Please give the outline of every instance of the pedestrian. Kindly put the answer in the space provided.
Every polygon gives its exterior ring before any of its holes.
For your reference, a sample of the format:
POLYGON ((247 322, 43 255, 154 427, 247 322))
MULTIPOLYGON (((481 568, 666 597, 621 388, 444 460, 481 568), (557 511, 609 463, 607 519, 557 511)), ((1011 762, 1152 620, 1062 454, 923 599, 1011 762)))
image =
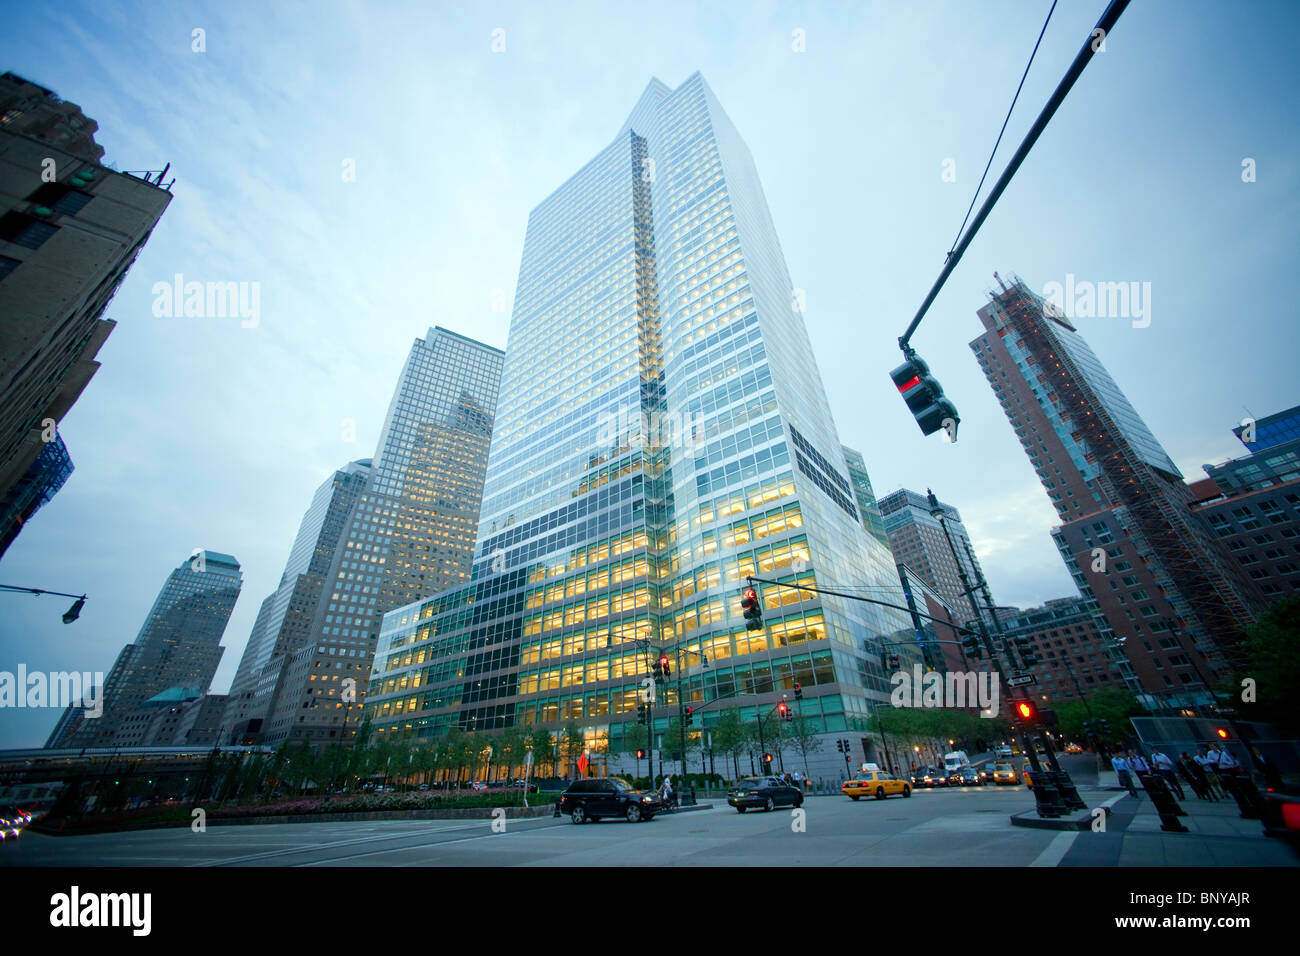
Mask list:
POLYGON ((1283 782, 1277 766, 1258 749, 1253 747, 1252 750, 1258 767, 1265 780, 1266 787, 1270 790, 1277 792, 1283 788, 1283 782))
POLYGON ((1113 769, 1116 773, 1120 784, 1125 787, 1134 798, 1138 799, 1139 795, 1134 785, 1129 764, 1121 752, 1117 752, 1111 761, 1113 769))
POLYGON ((1187 753, 1183 751, 1177 762, 1177 768, 1180 774, 1200 800, 1208 800, 1207 786, 1197 778, 1198 767, 1187 753))
POLYGON ((1194 781, 1193 785, 1199 795, 1204 794, 1203 798, 1213 802, 1218 802, 1218 796, 1198 756, 1194 756, 1187 752, 1183 752, 1180 759, 1182 765, 1194 781))
POLYGON ((1131 749, 1127 752, 1127 761, 1131 770, 1138 774, 1146 773, 1150 773, 1151 769, 1144 757, 1140 754, 1131 749))
POLYGON ((665 804, 671 803, 673 795, 672 778, 671 773, 663 779, 661 790, 662 799, 665 804))
POLYGON ((1218 769, 1220 774, 1225 774, 1233 776, 1238 776, 1241 772, 1241 765, 1226 748, 1219 751, 1219 756, 1218 769))
POLYGON ((1166 754, 1154 748, 1151 753, 1152 762, 1156 770, 1169 786, 1172 791, 1176 792, 1179 800, 1185 800, 1185 794, 1178 779, 1173 762, 1166 754))
POLYGON ((1217 797, 1226 797, 1226 793, 1223 789, 1218 778, 1218 767, 1220 756, 1219 752, 1211 745, 1201 745, 1198 749, 1198 755, 1195 759, 1202 769, 1205 775, 1211 791, 1217 797))

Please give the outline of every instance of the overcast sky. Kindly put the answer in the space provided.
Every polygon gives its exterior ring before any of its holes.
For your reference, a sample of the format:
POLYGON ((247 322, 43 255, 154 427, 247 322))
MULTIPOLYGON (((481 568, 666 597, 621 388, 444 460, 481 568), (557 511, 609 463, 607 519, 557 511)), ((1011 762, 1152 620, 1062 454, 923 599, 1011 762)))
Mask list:
MULTIPOLYGON (((1200 477, 1202 464, 1245 453, 1230 427, 1299 403, 1294 289, 1300 210, 1296 112, 1298 4, 1240 3, 1145 0, 1126 11, 983 228, 913 340, 963 416, 957 444, 922 436, 887 376, 899 360, 896 340, 941 269, 1051 2, 826 3, 593 5, 312 3, 7 3, 0 66, 50 88, 97 120, 107 162, 124 171, 172 167, 174 199, 106 314, 119 324, 98 355, 103 365, 60 428, 77 470, 0 560, 0 583, 90 594, 81 621, 62 625, 63 598, 0 597, 0 669, 108 671, 120 647, 133 640, 167 574, 198 546, 235 554, 245 573, 213 691, 227 691, 262 599, 276 586, 309 496, 335 467, 370 455, 410 343, 435 323, 504 348, 528 212, 612 140, 652 75, 674 87, 700 69, 752 151, 795 285, 805 290, 809 331, 842 441, 863 451, 877 493, 928 487, 961 510, 998 602, 1026 606, 1076 593, 1048 535, 1056 516, 969 350, 994 272, 1019 275, 1036 291, 1065 280, 1150 283, 1149 325, 1118 316, 1075 323, 1186 476, 1200 477), (155 317, 154 283, 186 280, 259 283, 260 319, 155 317), (1256 182, 1242 182, 1244 159, 1254 159, 1256 182)), ((989 176, 996 178, 1106 5, 1102 0, 1061 0, 989 176)), ((57 711, 0 710, 0 748, 42 745, 57 711)))

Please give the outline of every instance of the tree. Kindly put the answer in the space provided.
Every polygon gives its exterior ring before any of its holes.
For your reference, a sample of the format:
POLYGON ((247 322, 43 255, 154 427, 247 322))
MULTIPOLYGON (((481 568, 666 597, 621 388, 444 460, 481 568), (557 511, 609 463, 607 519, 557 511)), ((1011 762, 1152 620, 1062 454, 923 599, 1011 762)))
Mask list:
POLYGON ((728 707, 721 713, 718 720, 711 729, 713 751, 732 757, 734 774, 737 779, 741 776, 738 760, 740 755, 750 748, 750 738, 738 707, 728 707))
POLYGON ((682 751, 683 725, 680 716, 674 714, 670 719, 663 735, 663 746, 666 762, 680 761, 684 767, 688 756, 700 748, 698 732, 692 729, 685 729, 685 755, 682 751))
POLYGON ((495 740, 497 762, 499 766, 504 767, 508 779, 513 779, 515 767, 522 765, 527 746, 527 736, 524 730, 517 725, 508 726, 495 740))
MULTIPOLYGON (((554 736, 548 730, 537 728, 531 730, 529 737, 530 745, 534 755, 534 767, 539 768, 549 763, 553 764, 556 759, 556 749, 554 736)), ((554 766, 552 768, 553 775, 557 775, 554 766)))
POLYGON ((792 714, 792 719, 787 723, 786 736, 794 747, 800 754, 803 760, 805 778, 808 774, 807 761, 809 752, 818 752, 822 747, 823 743, 819 735, 821 731, 819 723, 807 717, 800 712, 792 714))
POLYGON ((563 730, 563 748, 566 761, 566 776, 569 768, 586 749, 586 742, 585 737, 580 728, 575 723, 568 723, 563 730))
POLYGON ((1300 594, 1294 594, 1276 603, 1258 618, 1247 630, 1247 636, 1241 647, 1248 665, 1236 675, 1232 705, 1239 708, 1248 719, 1270 721, 1293 732, 1300 730, 1300 594))

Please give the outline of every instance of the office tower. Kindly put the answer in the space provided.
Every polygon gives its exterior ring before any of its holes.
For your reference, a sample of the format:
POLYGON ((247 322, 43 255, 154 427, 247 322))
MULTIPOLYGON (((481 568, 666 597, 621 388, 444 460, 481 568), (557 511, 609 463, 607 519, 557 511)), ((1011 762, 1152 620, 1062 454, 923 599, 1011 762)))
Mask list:
POLYGON ((1244 457, 1203 467, 1208 477, 1190 486, 1198 501, 1193 510, 1202 518, 1270 604, 1300 590, 1300 405, 1232 429, 1251 454, 1244 457))
POLYGON ((183 561, 168 577, 134 643, 123 648, 104 684, 102 717, 65 722, 65 736, 46 745, 54 747, 88 747, 138 743, 145 729, 134 715, 149 699, 170 688, 191 688, 196 696, 207 690, 225 649, 219 644, 243 583, 238 561, 229 555, 203 549, 183 561))
MULTIPOLYGON (((57 438, 57 427, 98 368, 95 356, 115 324, 102 315, 172 197, 158 175, 119 173, 100 164, 105 151, 93 141, 97 125, 72 104, 9 72, 0 76, 0 342, 0 500, 7 503, 0 543, 1 555, 32 513, 15 500, 38 484, 44 488, 35 500, 47 500, 63 482, 50 479, 47 446, 57 438)), ((72 465, 64 448, 54 471, 70 472, 72 465)))
MULTIPOLYGON (((576 727, 593 753, 609 750, 605 766, 618 762, 636 718, 637 691, 659 653, 669 657, 672 675, 655 700, 655 731, 662 732, 682 697, 701 709, 692 733, 707 730, 728 705, 771 723, 777 701, 802 683, 801 713, 826 733, 865 726, 874 702, 888 699, 881 664, 882 636, 909 631, 905 615, 873 605, 763 583, 764 630, 745 630, 740 591, 749 575, 805 585, 847 583, 902 601, 890 554, 861 525, 847 466, 752 157, 698 72, 676 89, 652 80, 614 140, 530 213, 525 240, 482 510, 474 583, 386 615, 366 709, 378 732, 436 738, 452 728, 576 727)), ((838 764, 831 748, 817 756, 834 773, 838 764)))
POLYGON ((862 454, 846 446, 842 446, 850 479, 854 492, 854 496, 863 524, 867 531, 883 545, 888 548, 890 544, 862 454))
POLYGON ((1172 707, 1204 682, 1197 669, 1223 676, 1230 664, 1228 655, 1258 606, 1258 598, 1238 567, 1189 509, 1191 497, 1180 473, 1075 327, 1018 279, 1008 285, 999 280, 999 289, 978 314, 987 331, 970 345, 1063 523, 1051 533, 1082 595, 1095 600, 1117 644, 1123 644, 1128 663, 1117 656, 1115 663, 1125 675, 1172 707))
POLYGON ((1044 695, 1051 701, 1078 699, 1102 688, 1128 689, 1128 683, 1121 671, 1114 665, 1108 643, 1111 636, 1093 601, 1088 598, 1071 597, 1046 601, 1041 607, 1025 609, 1012 608, 998 611, 1005 636, 1014 643, 1018 639, 1026 640, 1041 662, 1032 668, 1036 681, 1031 689, 1035 696, 1044 695))
POLYGON ((394 392, 365 488, 360 492, 340 544, 334 551, 306 641, 297 649, 288 650, 279 692, 261 736, 264 743, 275 745, 288 740, 309 741, 313 746, 354 739, 383 612, 470 580, 480 507, 504 358, 502 351, 437 326, 415 341, 394 392))
POLYGON ((61 436, 55 434, 52 440, 44 444, 27 470, 0 499, 0 555, 4 552, 30 518, 60 490, 73 470, 73 465, 61 436))
POLYGON ((277 589, 262 604, 230 689, 224 724, 230 742, 259 739, 263 723, 271 711, 289 657, 310 642, 312 625, 324 591, 326 577, 347 531, 350 518, 371 473, 370 459, 345 464, 318 488, 302 520, 277 589))
POLYGON ((957 556, 956 560, 942 527, 925 495, 903 488, 878 500, 885 530, 897 562, 909 568, 929 587, 935 590, 953 611, 959 626, 979 617, 976 603, 968 599, 961 581, 961 571, 965 571, 972 587, 983 581, 983 574, 957 508, 939 501, 957 556))

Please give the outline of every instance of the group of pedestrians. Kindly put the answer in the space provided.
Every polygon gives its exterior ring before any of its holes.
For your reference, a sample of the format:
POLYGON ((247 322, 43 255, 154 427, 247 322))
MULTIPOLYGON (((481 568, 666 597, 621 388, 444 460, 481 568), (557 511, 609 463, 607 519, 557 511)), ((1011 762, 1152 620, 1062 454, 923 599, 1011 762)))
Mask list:
POLYGON ((1157 773, 1181 801, 1186 797, 1179 777, 1186 781, 1199 800, 1215 802, 1226 797, 1223 776, 1234 776, 1242 773, 1241 764, 1226 750, 1211 744, 1200 746, 1195 757, 1184 750, 1175 762, 1171 757, 1156 749, 1152 749, 1150 762, 1133 750, 1117 751, 1111 760, 1112 769, 1116 772, 1119 782, 1136 798, 1140 796, 1134 778, 1140 783, 1143 774, 1157 773))

